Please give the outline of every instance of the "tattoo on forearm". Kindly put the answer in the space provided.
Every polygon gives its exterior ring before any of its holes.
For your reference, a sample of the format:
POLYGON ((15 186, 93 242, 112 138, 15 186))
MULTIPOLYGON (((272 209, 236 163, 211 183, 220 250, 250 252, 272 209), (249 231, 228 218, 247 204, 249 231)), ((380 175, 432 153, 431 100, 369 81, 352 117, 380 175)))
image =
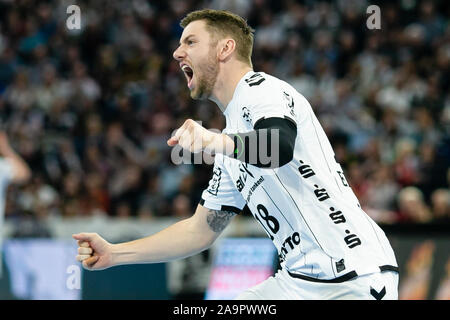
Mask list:
POLYGON ((210 228, 215 232, 219 232, 223 231, 228 224, 230 220, 235 214, 235 213, 227 211, 212 210, 210 209, 208 214, 207 217, 207 222, 210 228))

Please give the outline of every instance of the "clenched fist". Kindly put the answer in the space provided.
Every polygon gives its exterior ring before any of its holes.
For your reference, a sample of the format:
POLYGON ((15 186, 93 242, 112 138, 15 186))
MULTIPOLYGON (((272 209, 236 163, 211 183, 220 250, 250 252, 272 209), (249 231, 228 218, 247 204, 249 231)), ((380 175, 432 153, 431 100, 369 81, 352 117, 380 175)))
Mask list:
POLYGON ((179 129, 177 129, 175 135, 166 142, 170 146, 180 145, 183 148, 193 153, 197 153, 203 151, 212 154, 220 153, 227 154, 233 154, 234 143, 231 138, 224 134, 215 133, 203 127, 192 119, 187 119, 179 129))
POLYGON ((81 233, 72 235, 73 238, 77 240, 78 246, 78 254, 76 257, 77 260, 81 262, 84 268, 90 270, 100 270, 105 269, 112 266, 112 255, 111 244, 95 233, 81 233))

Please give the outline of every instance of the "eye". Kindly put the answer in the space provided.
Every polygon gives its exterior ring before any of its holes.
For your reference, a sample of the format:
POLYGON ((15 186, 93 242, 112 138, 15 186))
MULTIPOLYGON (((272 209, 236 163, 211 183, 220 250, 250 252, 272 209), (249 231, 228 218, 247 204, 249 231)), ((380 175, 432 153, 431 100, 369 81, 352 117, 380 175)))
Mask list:
POLYGON ((188 46, 192 46, 194 43, 194 41, 190 40, 187 41, 188 46))

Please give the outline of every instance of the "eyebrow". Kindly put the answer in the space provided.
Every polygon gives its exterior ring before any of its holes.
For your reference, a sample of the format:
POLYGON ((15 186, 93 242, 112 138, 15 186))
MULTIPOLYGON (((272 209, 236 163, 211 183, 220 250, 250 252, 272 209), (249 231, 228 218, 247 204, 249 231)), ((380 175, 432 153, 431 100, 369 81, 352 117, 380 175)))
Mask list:
POLYGON ((183 39, 183 40, 179 42, 180 45, 183 43, 181 42, 185 43, 189 40, 187 39, 191 39, 189 38, 196 36, 192 34, 189 35, 183 39))

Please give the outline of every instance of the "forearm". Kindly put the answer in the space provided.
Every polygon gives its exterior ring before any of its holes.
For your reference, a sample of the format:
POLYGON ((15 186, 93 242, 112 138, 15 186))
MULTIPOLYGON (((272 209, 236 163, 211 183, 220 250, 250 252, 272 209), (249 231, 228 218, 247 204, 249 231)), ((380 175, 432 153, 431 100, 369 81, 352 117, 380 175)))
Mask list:
POLYGON ((112 264, 115 265, 145 263, 154 263, 165 262, 190 256, 202 251, 210 246, 212 242, 205 232, 200 232, 194 227, 189 218, 176 223, 161 231, 151 236, 128 242, 112 245, 112 264))

